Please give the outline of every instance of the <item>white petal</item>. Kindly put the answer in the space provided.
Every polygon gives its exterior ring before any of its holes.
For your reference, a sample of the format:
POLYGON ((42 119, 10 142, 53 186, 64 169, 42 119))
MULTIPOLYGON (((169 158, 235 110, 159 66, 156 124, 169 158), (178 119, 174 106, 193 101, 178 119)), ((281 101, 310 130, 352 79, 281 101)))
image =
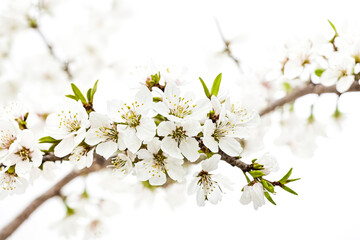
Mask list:
POLYGON ((303 69, 303 68, 300 61, 297 59, 293 59, 295 60, 290 60, 285 64, 284 69, 284 75, 287 77, 292 79, 298 77, 302 73, 303 69))
POLYGON ((250 203, 252 199, 251 198, 249 186, 245 186, 241 197, 240 199, 240 203, 244 204, 245 205, 246 205, 250 203))
POLYGON ((239 156, 243 149, 242 148, 240 143, 235 139, 231 137, 224 137, 219 140, 219 145, 220 149, 230 156, 237 157, 235 156, 239 156))
POLYGON ((205 206, 205 197, 204 190, 202 188, 198 188, 197 194, 196 197, 197 202, 198 206, 205 206))
POLYGON ((355 80, 355 76, 353 75, 348 75, 350 76, 345 76, 340 78, 337 83, 336 86, 337 91, 341 93, 345 92, 345 91, 349 90, 349 89, 354 81, 355 80))
POLYGON ((100 132, 98 128, 90 128, 86 133, 85 141, 88 145, 92 146, 97 144, 104 140, 105 140, 102 133, 100 132))
POLYGON ((141 145, 142 141, 138 138, 136 134, 135 129, 131 128, 128 128, 126 132, 125 130, 123 141, 124 139, 125 144, 130 151, 134 153, 137 152, 141 145))
POLYGON ((152 153, 145 149, 140 149, 137 153, 139 159, 153 159, 154 157, 152 153))
POLYGON ((208 148, 213 152, 217 152, 218 150, 218 144, 212 136, 215 130, 215 124, 210 120, 206 120, 204 124, 204 136, 202 140, 203 140, 204 145, 208 148))
POLYGON ((137 131, 137 135, 140 140, 149 141, 155 136, 156 132, 156 125, 154 121, 152 119, 148 118, 142 118, 140 121, 139 127, 138 125, 136 129, 137 131))
POLYGON ((170 121, 165 121, 161 122, 158 126, 157 130, 157 134, 160 136, 167 136, 172 134, 176 129, 176 127, 174 123, 170 121))
POLYGON ((198 184, 199 179, 198 177, 194 177, 189 184, 188 189, 188 194, 192 194, 196 192, 194 191, 196 191, 198 187, 197 182, 198 184))
POLYGON ((28 161, 30 160, 23 161, 23 160, 19 162, 15 165, 15 172, 17 173, 24 174, 30 172, 31 168, 32 168, 32 164, 28 161))
POLYGON ((161 145, 161 149, 166 153, 170 155, 175 158, 183 158, 183 157, 179 148, 178 147, 178 143, 173 139, 169 137, 166 137, 162 140, 161 145))
POLYGON ((59 157, 63 157, 71 153, 73 149, 77 146, 74 141, 74 137, 72 136, 68 136, 70 137, 65 138, 55 147, 54 152, 55 156, 59 157))
POLYGON ((207 172, 210 172, 218 168, 218 164, 221 158, 222 157, 218 154, 214 154, 213 156, 208 159, 202 161, 201 164, 203 170, 207 172))
POLYGON ((154 110, 161 115, 166 116, 168 116, 169 112, 169 109, 164 102, 159 102, 154 105, 154 110))
POLYGON ((150 153, 155 154, 157 154, 159 151, 161 147, 161 141, 157 138, 155 138, 147 144, 147 149, 148 149, 150 153))
POLYGON ((199 121, 195 120, 187 120, 182 123, 183 128, 186 133, 186 135, 191 137, 192 136, 196 136, 202 129, 201 125, 200 125, 199 121))
POLYGON ((118 144, 112 141, 105 141, 107 142, 100 143, 96 148, 96 153, 102 156, 106 159, 107 159, 113 155, 117 150, 118 148, 118 144))
POLYGON ((196 161, 199 157, 200 155, 198 151, 200 150, 197 140, 196 140, 193 138, 186 138, 185 140, 181 141, 179 147, 181 151, 182 154, 191 162, 192 162, 196 161))
POLYGON ((325 86, 329 86, 334 85, 337 81, 341 73, 340 71, 331 69, 326 69, 328 70, 324 71, 320 78, 320 82, 325 86))
POLYGON ((20 144, 25 147, 29 149, 36 145, 34 134, 30 130, 26 129, 22 131, 21 132, 21 137, 20 144))
POLYGON ((161 172, 163 171, 159 171, 154 173, 154 176, 151 176, 149 180, 149 183, 154 186, 156 186, 163 185, 166 181, 166 177, 165 173, 161 172))
POLYGON ((42 162, 42 158, 43 154, 38 148, 35 148, 32 153, 31 156, 31 158, 32 162, 35 167, 39 167, 40 166, 42 162))
POLYGON ((92 128, 98 128, 106 126, 106 127, 110 127, 109 120, 110 120, 108 116, 106 115, 95 112, 91 112, 90 115, 89 119, 91 127, 92 128))
POLYGON ((177 159, 169 157, 168 157, 166 166, 168 175, 174 180, 181 182, 184 180, 185 172, 184 168, 180 165, 184 162, 183 161, 182 159, 177 159))

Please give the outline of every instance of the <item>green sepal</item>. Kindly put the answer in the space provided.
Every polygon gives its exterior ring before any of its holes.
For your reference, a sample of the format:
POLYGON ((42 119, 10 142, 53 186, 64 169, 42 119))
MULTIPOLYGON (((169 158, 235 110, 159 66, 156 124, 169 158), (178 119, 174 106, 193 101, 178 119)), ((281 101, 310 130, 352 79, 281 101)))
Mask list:
POLYGON ((338 33, 333 23, 329 20, 328 21, 329 23, 333 29, 335 33, 335 36, 338 36, 338 33))
POLYGON ((250 183, 251 182, 249 178, 246 174, 246 172, 243 172, 247 181, 247 183, 250 183))
POLYGON ((91 101, 91 95, 92 89, 90 89, 92 88, 88 89, 87 94, 87 98, 90 103, 91 101))
POLYGON ((297 193, 290 188, 284 185, 282 185, 281 188, 282 188, 286 191, 295 195, 299 195, 297 193))
POLYGON ((220 73, 215 79, 212 86, 211 91, 211 95, 217 96, 219 91, 220 85, 222 78, 222 73, 220 73))
POLYGON ((261 182, 265 189, 267 189, 269 192, 274 193, 274 188, 272 184, 263 179, 261 179, 261 182))
POLYGON ((281 180, 280 178, 279 182, 282 184, 286 184, 288 179, 290 176, 292 172, 292 167, 285 175, 281 180))
POLYGON ((83 104, 87 103, 87 102, 84 96, 79 89, 75 84, 71 83, 71 87, 73 91, 75 96, 79 99, 80 99, 83 104))
POLYGON ((273 205, 277 205, 276 204, 271 197, 269 193, 265 191, 264 194, 268 201, 272 203, 273 205))
POLYGON ((253 158, 252 163, 256 163, 254 162, 258 160, 258 159, 254 159, 253 158))
POLYGON ((211 95, 208 88, 207 87, 204 81, 199 77, 199 79, 203 87, 205 95, 206 95, 206 97, 210 99, 211 97, 211 95))
POLYGON ((315 71, 315 75, 319 77, 321 77, 323 73, 325 70, 326 69, 316 69, 315 71))
POLYGON ((262 171, 256 170, 254 171, 249 171, 249 173, 253 178, 257 178, 265 175, 262 171))

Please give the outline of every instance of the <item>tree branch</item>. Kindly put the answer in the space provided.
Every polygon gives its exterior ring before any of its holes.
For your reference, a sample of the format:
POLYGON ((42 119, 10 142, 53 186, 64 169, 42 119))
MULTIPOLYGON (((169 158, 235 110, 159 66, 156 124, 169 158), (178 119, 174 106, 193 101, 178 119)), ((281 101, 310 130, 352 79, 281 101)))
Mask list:
POLYGON ((39 35, 47 47, 51 56, 62 65, 62 69, 66 74, 67 75, 69 80, 71 81, 73 79, 73 75, 70 70, 69 66, 70 62, 68 61, 63 61, 58 57, 54 51, 54 49, 53 45, 49 43, 49 42, 43 33, 40 29, 38 25, 37 24, 33 26, 33 28, 39 35))
POLYGON ((39 207, 44 203, 51 198, 59 195, 62 188, 74 179, 81 176, 94 172, 104 169, 107 165, 107 161, 101 156, 95 153, 94 158, 94 162, 90 168, 85 168, 81 170, 74 170, 67 175, 59 181, 53 186, 41 195, 35 199, 15 218, 7 225, 0 231, 0 240, 3 240, 7 238, 27 219, 28 219, 31 214, 39 207))
POLYGON ((226 40, 224 36, 221 28, 219 23, 217 19, 215 19, 216 24, 220 35, 223 42, 225 46, 224 50, 223 51, 228 57, 232 59, 238 68, 241 74, 243 71, 241 67, 240 61, 234 56, 230 48, 231 42, 227 40, 226 40))
MULTIPOLYGON (((310 94, 316 94, 320 95, 326 93, 334 93, 340 95, 342 95, 336 89, 335 85, 327 87, 323 85, 319 84, 316 84, 310 83, 306 85, 295 89, 289 94, 284 97, 277 100, 270 104, 264 109, 260 112, 260 116, 263 116, 273 111, 277 108, 282 106, 288 103, 294 102, 297 99, 303 96, 310 94)), ((359 82, 355 81, 347 92, 353 92, 360 91, 360 87, 359 82)))

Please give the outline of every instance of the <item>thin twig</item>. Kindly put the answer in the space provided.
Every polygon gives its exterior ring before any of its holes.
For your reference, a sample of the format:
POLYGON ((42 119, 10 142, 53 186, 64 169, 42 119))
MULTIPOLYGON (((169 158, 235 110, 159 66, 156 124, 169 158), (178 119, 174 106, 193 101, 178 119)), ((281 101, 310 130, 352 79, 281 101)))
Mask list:
POLYGON ((219 23, 217 19, 215 17, 215 21, 221 38, 225 46, 224 50, 222 51, 225 53, 232 59, 238 68, 241 74, 242 73, 243 73, 239 59, 236 58, 233 54, 230 48, 231 42, 227 40, 226 40, 224 36, 221 28, 219 23))
POLYGON ((66 74, 68 77, 69 81, 72 81, 73 77, 73 75, 69 67, 70 62, 68 61, 64 61, 59 58, 55 52, 54 49, 53 45, 49 42, 43 33, 40 29, 38 25, 35 25, 33 28, 39 35, 47 47, 51 56, 62 65, 62 69, 66 74))

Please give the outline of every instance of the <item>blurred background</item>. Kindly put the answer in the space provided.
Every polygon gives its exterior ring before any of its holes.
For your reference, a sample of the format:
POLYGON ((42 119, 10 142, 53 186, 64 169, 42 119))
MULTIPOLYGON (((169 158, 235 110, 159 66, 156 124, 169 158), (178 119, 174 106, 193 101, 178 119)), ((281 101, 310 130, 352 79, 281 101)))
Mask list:
MULTIPOLYGON (((169 70, 169 75, 186 88, 203 95, 198 77, 202 77, 209 85, 218 73, 223 73, 222 89, 223 93, 260 110, 272 99, 283 95, 274 76, 283 57, 283 45, 290 39, 331 39, 334 32, 326 20, 330 19, 337 27, 338 31, 359 31, 359 1, 262 1, 224 1, 106 0, 61 0, 25 1, 3 0, 0 4, 0 105, 6 105, 14 101, 21 101, 40 116, 50 113, 70 91, 70 82, 74 82, 82 89, 90 88, 99 79, 98 91, 95 101, 95 109, 100 112, 106 112, 106 101, 117 98, 129 99, 149 74, 161 69, 169 70), (224 52, 226 40, 230 42, 231 53, 239 62, 239 66, 224 52), (36 28, 29 28, 29 19, 36 19, 36 28), (264 83, 271 84, 271 90, 264 83)), ((92 213, 89 216, 69 222, 64 220, 66 210, 60 199, 51 199, 30 217, 10 239, 61 239, 70 234, 70 239, 117 239, 121 238, 140 239, 231 239, 248 238, 271 239, 360 239, 358 228, 360 210, 357 172, 360 167, 358 149, 360 129, 359 93, 346 93, 339 99, 339 109, 345 115, 341 123, 331 120, 337 100, 337 95, 307 96, 295 102, 295 112, 300 120, 309 117, 310 106, 316 103, 314 113, 324 134, 312 138, 304 132, 303 144, 296 149, 275 143, 287 137, 291 139, 292 133, 281 130, 279 113, 264 117, 260 135, 265 137, 252 143, 254 149, 271 152, 279 161, 280 171, 272 175, 274 179, 281 177, 293 166, 293 176, 303 178, 291 186, 300 196, 291 195, 279 189, 274 199, 278 206, 268 203, 256 212, 251 205, 240 205, 241 188, 246 183, 242 173, 225 163, 221 163, 218 172, 228 176, 234 184, 234 191, 227 191, 219 205, 208 204, 202 208, 196 205, 195 196, 186 195, 186 184, 176 184, 166 189, 149 189, 138 183, 132 175, 122 181, 108 171, 76 180, 64 190, 68 195, 82 194, 85 185, 92 202, 101 208, 86 207, 80 202, 77 207, 92 213), (310 149, 316 149, 306 158, 293 153, 310 149), (90 223, 83 219, 95 219, 90 223)), ((0 202, 0 226, 4 225, 34 198, 54 183, 40 178, 22 195, 11 196, 0 202)), ((72 166, 58 166, 55 180, 64 175, 72 166)), ((42 117, 31 122, 41 137, 42 117)), ((194 166, 189 171, 189 178, 200 166, 194 166)))

